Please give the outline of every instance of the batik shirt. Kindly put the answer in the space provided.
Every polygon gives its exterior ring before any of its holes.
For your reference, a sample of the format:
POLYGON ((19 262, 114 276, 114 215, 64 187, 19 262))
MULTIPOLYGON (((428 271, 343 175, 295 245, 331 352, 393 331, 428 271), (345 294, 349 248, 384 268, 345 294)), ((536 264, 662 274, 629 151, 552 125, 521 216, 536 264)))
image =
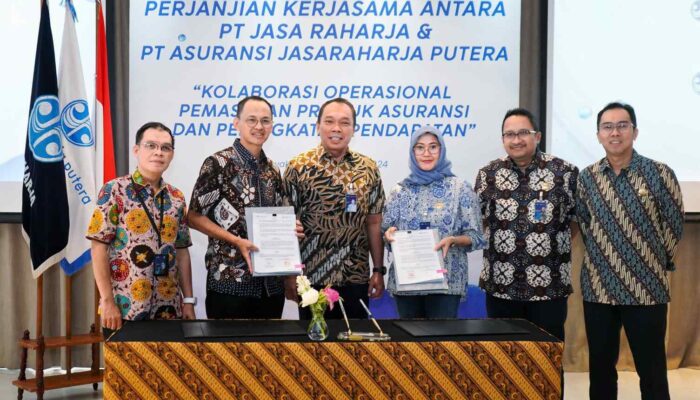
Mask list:
MULTIPOLYGON (((431 182, 427 185, 405 184, 397 184, 390 192, 384 210, 382 228, 384 232, 393 226, 400 230, 419 230, 422 223, 428 222, 430 229, 437 229, 440 239, 450 236, 468 236, 471 240, 471 245, 466 247, 454 246, 449 249, 443 265, 447 271, 448 290, 445 294, 465 296, 465 290, 468 279, 468 252, 484 248, 486 244, 481 229, 482 222, 478 199, 470 184, 455 177, 448 177, 431 182)), ((396 275, 390 246, 386 246, 391 260, 389 271, 388 290, 396 295, 396 275)), ((422 295, 428 292, 413 291, 399 294, 422 295)))
POLYGON ((571 236, 570 223, 575 220, 575 194, 578 169, 568 162, 538 151, 523 172, 508 156, 491 162, 478 172, 475 188, 480 198, 481 208, 485 224, 485 235, 488 239, 488 248, 484 250, 483 268, 480 278, 480 287, 495 297, 520 301, 548 300, 565 297, 572 293, 571 276, 571 236), (538 201, 541 209, 536 210, 538 201))
POLYGON ((376 162, 365 156, 349 150, 340 161, 335 161, 321 145, 297 156, 290 161, 284 176, 286 191, 304 228, 305 237, 301 245, 302 262, 306 265, 304 272, 313 284, 341 286, 348 284, 363 284, 369 281, 369 243, 367 233, 367 216, 373 214, 381 214, 385 196, 376 162), (357 212, 346 212, 346 196, 349 190, 353 191, 357 199, 357 212))
MULTIPOLYGON (((261 152, 258 160, 236 139, 233 146, 220 151, 207 158, 203 164, 193 190, 191 201, 191 210, 201 214, 232 234, 242 238, 248 239, 245 218, 245 207, 283 206, 282 182, 280 172, 276 165, 261 152)), ((279 277, 253 277, 243 257, 237 247, 224 241, 209 236, 205 262, 207 270, 207 290, 225 294, 260 298, 264 290, 267 295, 282 294, 284 285, 279 277)))
POLYGON ((683 229, 683 208, 681 190, 674 173, 667 165, 644 157, 634 152, 629 166, 616 176, 606 157, 583 170, 578 181, 577 210, 586 249, 581 275, 582 292, 584 301, 617 305, 650 305, 668 303, 670 298, 667 270, 675 269, 672 260, 683 229))
POLYGON ((183 192, 162 181, 160 190, 156 193, 151 185, 145 183, 138 169, 133 175, 120 177, 105 184, 100 191, 86 237, 109 245, 108 251, 112 288, 116 305, 120 308, 124 320, 167 319, 181 317, 181 295, 179 285, 179 272, 176 261, 176 249, 192 246, 186 220, 186 205, 183 192), (153 261, 156 254, 167 254, 169 268, 166 276, 154 277, 153 261), (158 237, 138 196, 140 196, 161 233, 162 247, 158 246, 158 237), (161 205, 163 212, 162 225, 160 215, 161 205))

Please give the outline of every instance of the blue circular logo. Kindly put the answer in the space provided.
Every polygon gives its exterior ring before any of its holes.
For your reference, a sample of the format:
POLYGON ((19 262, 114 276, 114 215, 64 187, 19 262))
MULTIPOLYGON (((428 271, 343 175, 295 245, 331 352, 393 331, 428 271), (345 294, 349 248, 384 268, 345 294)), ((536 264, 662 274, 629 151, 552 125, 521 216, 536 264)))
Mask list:
POLYGON ((29 119, 28 134, 29 145, 33 155, 34 159, 40 162, 55 162, 63 160, 63 152, 61 138, 61 132, 59 110, 59 102, 57 97, 52 95, 45 95, 37 98, 34 103, 29 119))
POLYGON ((61 127, 65 138, 71 143, 77 146, 84 147, 88 147, 94 145, 94 137, 92 130, 88 105, 85 99, 79 99, 71 102, 64 107, 61 114, 61 127))
POLYGON ((590 107, 582 107, 578 109, 578 115, 580 119, 586 119, 592 116, 592 111, 590 107))
POLYGON ((691 6, 691 13, 692 17, 696 19, 696 20, 700 20, 700 0, 697 0, 693 2, 691 6))

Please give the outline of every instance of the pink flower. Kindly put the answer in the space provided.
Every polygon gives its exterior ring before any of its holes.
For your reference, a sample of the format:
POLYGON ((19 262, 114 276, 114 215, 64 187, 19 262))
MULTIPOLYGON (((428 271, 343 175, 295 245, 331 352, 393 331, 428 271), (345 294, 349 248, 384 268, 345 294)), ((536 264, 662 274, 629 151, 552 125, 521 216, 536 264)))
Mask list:
POLYGON ((337 302, 340 297, 338 292, 330 287, 327 287, 321 290, 328 302, 330 310, 332 310, 335 302, 337 302))

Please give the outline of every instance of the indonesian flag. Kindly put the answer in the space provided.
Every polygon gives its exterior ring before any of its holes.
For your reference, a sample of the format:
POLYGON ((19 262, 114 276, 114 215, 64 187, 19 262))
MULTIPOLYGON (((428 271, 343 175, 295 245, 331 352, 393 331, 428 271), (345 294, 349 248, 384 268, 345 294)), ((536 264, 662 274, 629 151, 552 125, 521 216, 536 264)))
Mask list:
POLYGON ((85 84, 75 24, 76 14, 71 0, 65 0, 65 19, 59 66, 58 89, 61 116, 60 120, 63 139, 64 167, 66 178, 66 191, 68 199, 70 224, 69 238, 65 256, 59 264, 68 276, 78 271, 90 261, 90 242, 85 237, 85 231, 96 203, 95 180, 95 139, 91 121, 85 88, 85 84))
POLYGON ((111 114, 108 69, 108 58, 106 42, 105 23, 101 1, 97 0, 97 25, 96 30, 97 62, 96 69, 95 132, 97 155, 97 163, 96 167, 98 182, 105 183, 117 177, 115 164, 111 114))

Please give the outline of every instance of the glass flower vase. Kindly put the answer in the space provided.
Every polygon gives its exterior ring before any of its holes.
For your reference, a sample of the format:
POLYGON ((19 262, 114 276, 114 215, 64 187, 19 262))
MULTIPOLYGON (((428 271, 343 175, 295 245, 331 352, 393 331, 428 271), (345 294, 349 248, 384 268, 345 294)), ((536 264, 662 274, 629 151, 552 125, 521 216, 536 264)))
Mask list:
POLYGON ((328 327, 324 317, 326 306, 324 305, 312 304, 314 305, 310 305, 310 310, 312 314, 312 318, 307 329, 307 334, 310 339, 314 341, 321 341, 325 340, 328 336, 328 327))

